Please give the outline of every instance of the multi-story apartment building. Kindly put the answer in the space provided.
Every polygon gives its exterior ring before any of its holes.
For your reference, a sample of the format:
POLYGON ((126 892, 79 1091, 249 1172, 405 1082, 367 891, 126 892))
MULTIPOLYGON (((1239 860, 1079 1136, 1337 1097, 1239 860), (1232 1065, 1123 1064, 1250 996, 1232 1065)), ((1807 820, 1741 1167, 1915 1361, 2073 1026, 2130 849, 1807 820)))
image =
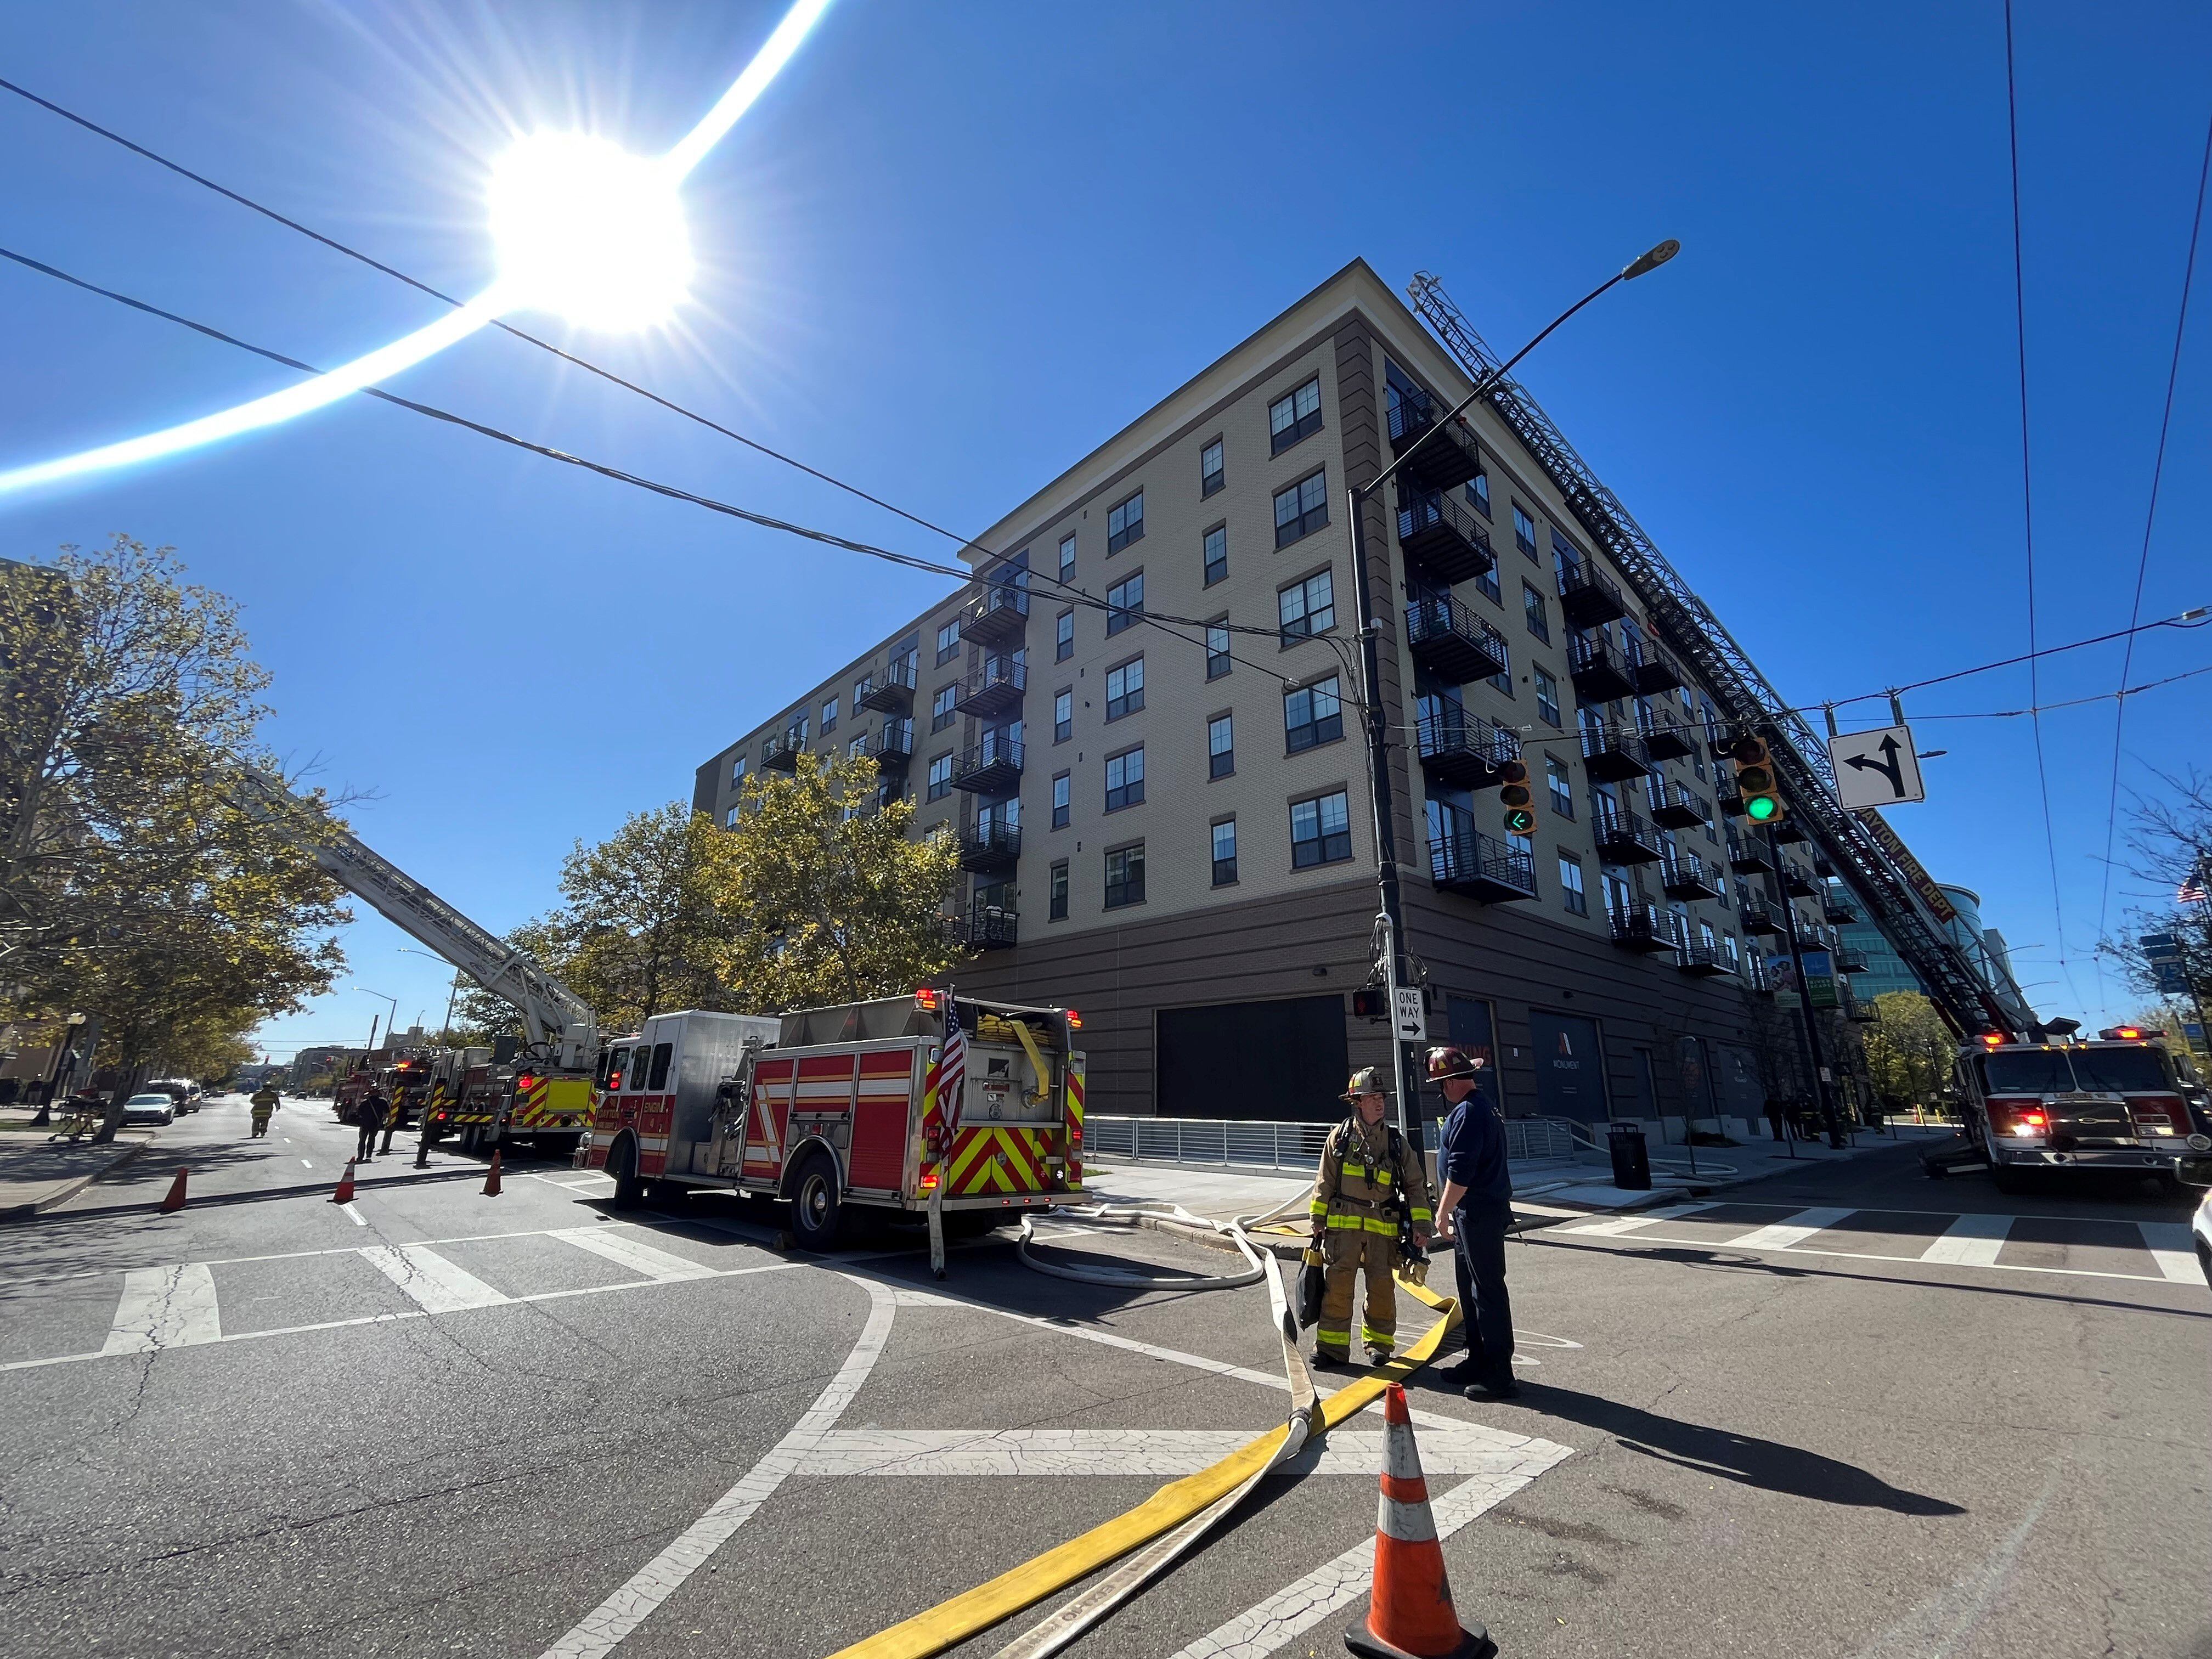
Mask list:
MULTIPOLYGON (((1349 993, 1368 984, 1377 902, 1346 498, 1472 388, 1464 373, 1364 262, 1354 262, 1006 515, 968 555, 979 580, 798 698, 698 770, 695 805, 730 823, 749 774, 863 744, 921 805, 917 826, 958 832, 969 884, 955 924, 978 954, 952 976, 964 991, 1074 1006, 1085 1013, 1093 1111, 1269 1117, 1333 1115, 1347 1066, 1388 1061, 1388 1027, 1353 1014, 1349 993)), ((1809 944, 1831 944, 1850 903, 1802 843, 1773 857, 1729 816, 1714 702, 1652 639, 1634 601, 1512 434, 1481 404, 1370 506, 1366 537, 1392 746, 1390 790, 1410 950, 1426 968, 1432 1032, 1487 1053, 1507 1110, 1595 1119, 1757 1118, 1762 1101, 1753 1006, 1787 903, 1809 944), (1533 836, 1504 835, 1496 765, 1518 752, 1530 770, 1539 820, 1533 836)))

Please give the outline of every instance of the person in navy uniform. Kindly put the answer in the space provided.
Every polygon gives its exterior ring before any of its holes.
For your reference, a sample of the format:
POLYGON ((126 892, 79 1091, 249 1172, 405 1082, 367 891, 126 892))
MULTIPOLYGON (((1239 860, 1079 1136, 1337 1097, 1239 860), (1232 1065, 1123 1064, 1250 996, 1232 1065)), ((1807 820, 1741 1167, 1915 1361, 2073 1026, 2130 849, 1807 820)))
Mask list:
POLYGON ((1479 1092, 1478 1074, 1483 1060, 1449 1045, 1430 1049, 1427 1075, 1437 1083, 1449 1109, 1441 1131, 1437 1168, 1443 1187, 1437 1208, 1440 1238, 1451 1241, 1467 1347, 1467 1357, 1443 1376, 1472 1399, 1508 1399, 1519 1394, 1510 1369, 1515 1339, 1505 1279, 1504 1241, 1510 1222, 1510 1182, 1502 1112, 1479 1092))

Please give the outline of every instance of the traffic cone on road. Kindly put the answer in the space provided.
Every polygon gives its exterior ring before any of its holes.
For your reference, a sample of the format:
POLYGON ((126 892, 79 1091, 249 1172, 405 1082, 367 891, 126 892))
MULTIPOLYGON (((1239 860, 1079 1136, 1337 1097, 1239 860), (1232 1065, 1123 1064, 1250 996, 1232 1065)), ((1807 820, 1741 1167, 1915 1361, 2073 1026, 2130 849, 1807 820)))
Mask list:
POLYGON ((349 1158, 339 1182, 331 1201, 336 1204, 343 1205, 353 1202, 355 1195, 355 1178, 356 1159, 349 1158))
POLYGON ((501 1190, 501 1152, 500 1148, 495 1146, 482 1195, 488 1196, 499 1196, 501 1190))
POLYGON ((186 1201, 187 1171, 181 1166, 176 1172, 167 1194, 158 1207, 158 1212, 165 1214, 174 1213, 185 1207, 186 1201))
POLYGON ((1362 1659, 1493 1659, 1498 1650, 1481 1627, 1464 1628, 1455 1612, 1402 1385, 1391 1383, 1386 1398, 1386 1435, 1370 1606, 1365 1623, 1344 1632, 1346 1647, 1362 1659))

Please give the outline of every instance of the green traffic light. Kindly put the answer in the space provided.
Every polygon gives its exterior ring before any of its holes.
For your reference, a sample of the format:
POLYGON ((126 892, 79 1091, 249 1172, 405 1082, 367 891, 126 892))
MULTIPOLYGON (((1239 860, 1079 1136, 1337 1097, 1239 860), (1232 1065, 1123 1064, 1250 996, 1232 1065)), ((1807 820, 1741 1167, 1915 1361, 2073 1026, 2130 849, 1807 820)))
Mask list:
POLYGON ((1526 835, 1533 830, 1534 822, 1534 813, 1527 809, 1512 809, 1505 814, 1505 826, 1510 834, 1526 835))
POLYGON ((1775 817, 1778 811, 1778 802, 1769 797, 1753 797, 1744 805, 1747 815, 1754 821, 1764 822, 1775 817))

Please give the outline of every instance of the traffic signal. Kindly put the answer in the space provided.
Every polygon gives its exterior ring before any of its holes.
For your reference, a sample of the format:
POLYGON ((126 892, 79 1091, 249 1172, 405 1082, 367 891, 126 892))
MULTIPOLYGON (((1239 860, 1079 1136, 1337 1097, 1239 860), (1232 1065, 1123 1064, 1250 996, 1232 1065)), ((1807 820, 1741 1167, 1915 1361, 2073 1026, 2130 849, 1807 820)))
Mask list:
POLYGON ((1384 988, 1370 987, 1355 988, 1352 994, 1352 1014, 1358 1018, 1379 1020, 1389 1018, 1389 1013, 1384 988))
POLYGON ((1516 758, 1503 762, 1497 769, 1500 781, 1499 798, 1504 808, 1504 824, 1508 834, 1525 837, 1534 835, 1537 822, 1528 777, 1528 769, 1524 761, 1516 758))
POLYGON ((1778 792, 1778 783, 1767 744, 1759 738, 1747 735, 1736 739, 1729 747, 1729 755, 1735 763, 1736 782, 1745 816, 1756 825, 1778 822, 1784 810, 1778 792))

